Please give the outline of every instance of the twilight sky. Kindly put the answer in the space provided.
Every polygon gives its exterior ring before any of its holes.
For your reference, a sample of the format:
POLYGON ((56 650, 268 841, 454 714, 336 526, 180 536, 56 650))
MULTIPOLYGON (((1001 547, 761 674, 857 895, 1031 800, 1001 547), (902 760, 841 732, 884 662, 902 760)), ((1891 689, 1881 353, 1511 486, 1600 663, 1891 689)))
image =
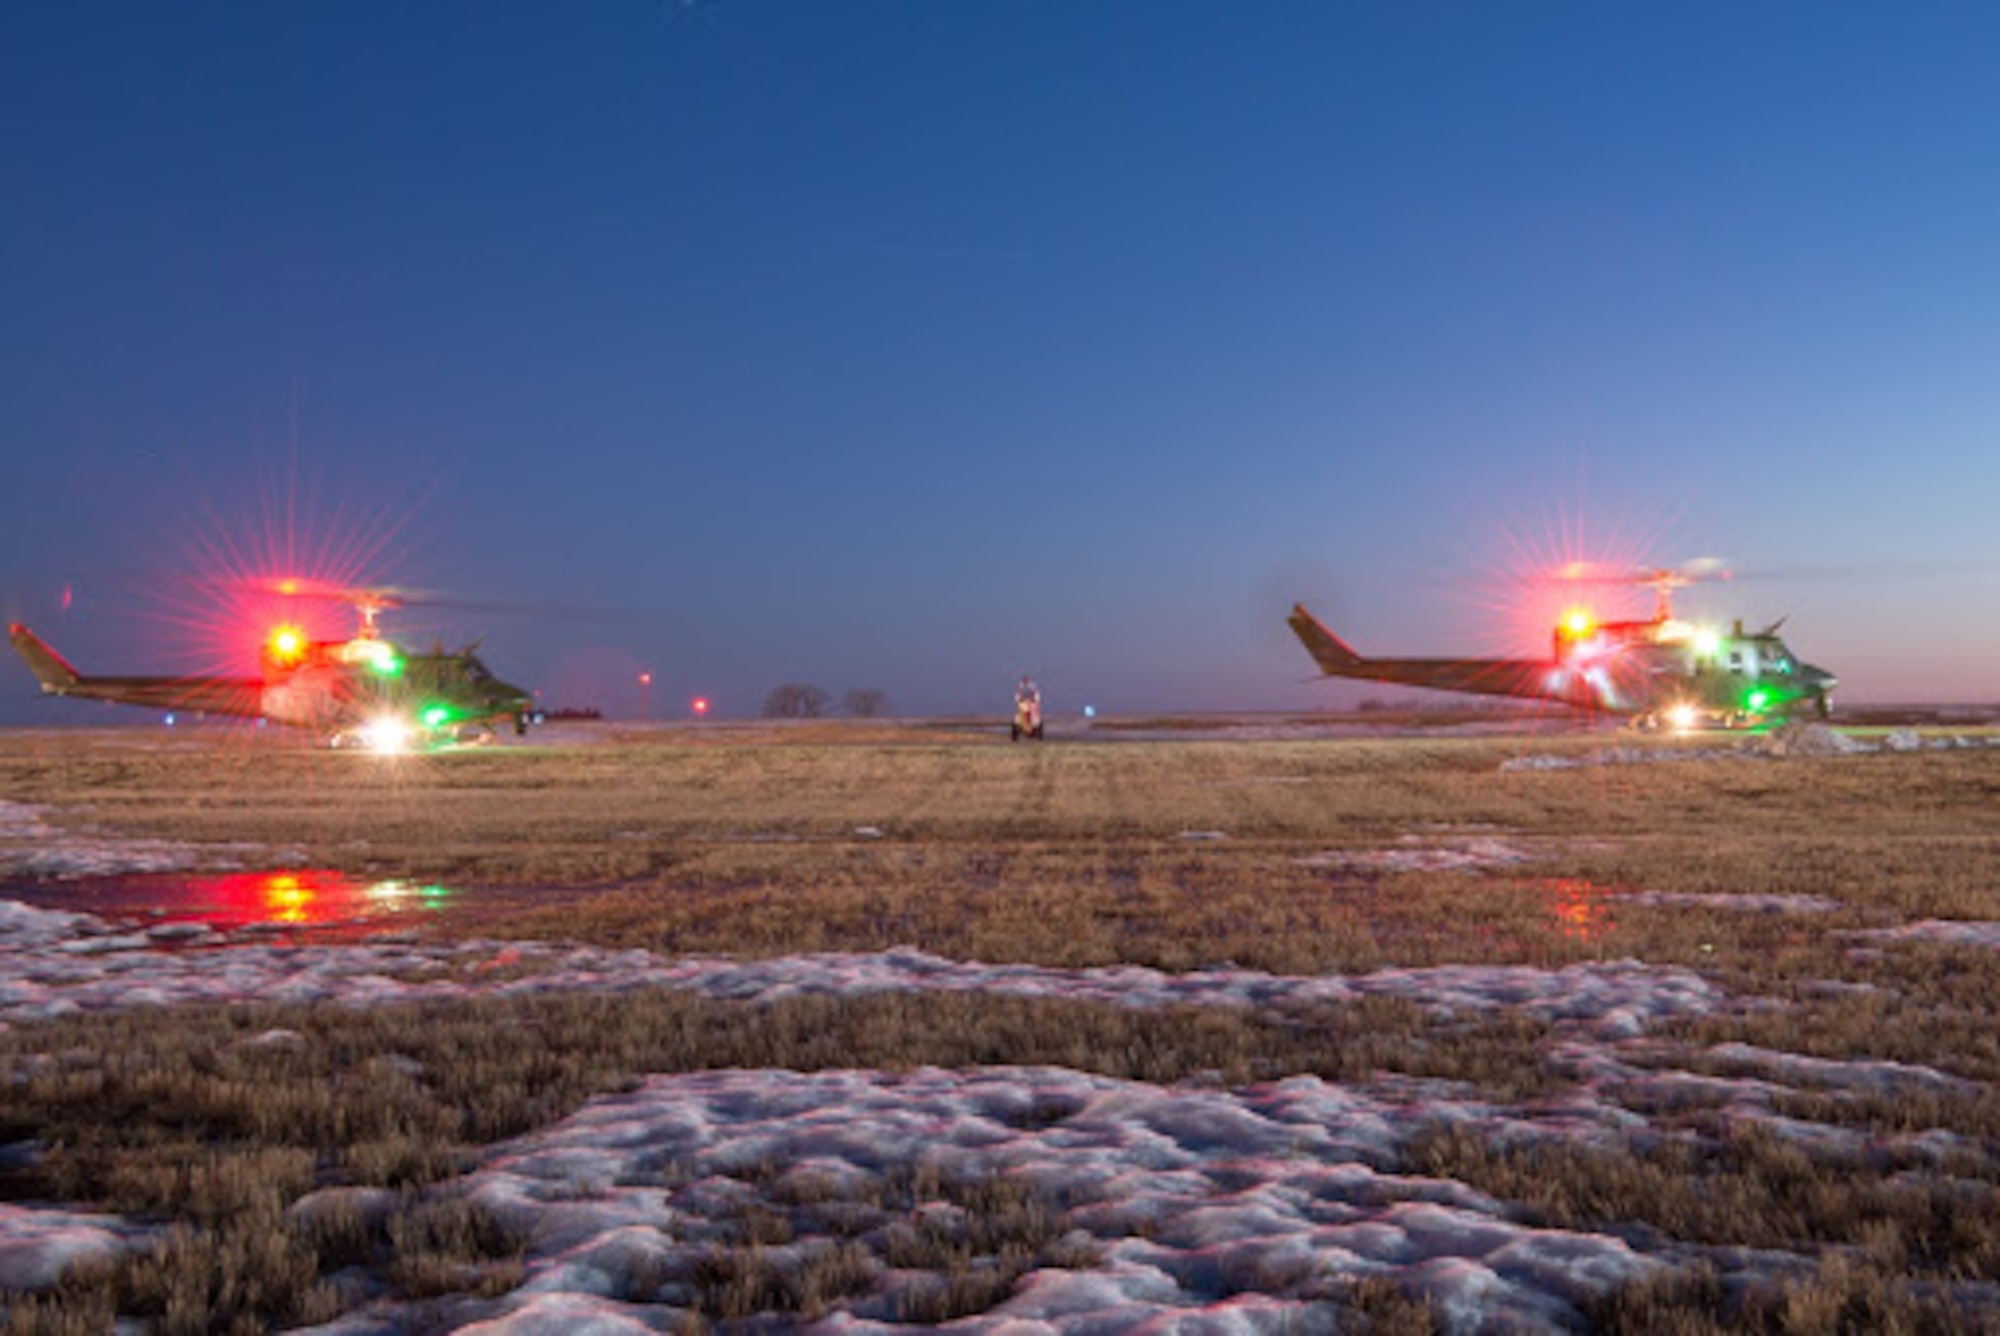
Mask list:
MULTIPOLYGON (((1786 623, 1795 650, 1841 674, 1843 699, 1990 700, 2000 695, 2000 251, 2000 9, 1986 4, 1194 3, 1183 0, 688 0, 362 4, 21 3, 0 8, 0 497, 0 614, 32 623, 89 672, 223 667, 184 625, 215 614, 181 577, 291 566, 514 606, 402 613, 389 626, 411 641, 483 635, 493 668, 561 703, 635 714, 642 666, 663 716, 700 691, 745 714, 779 681, 883 688, 902 711, 1005 710, 1013 677, 1034 671, 1055 709, 1286 707, 1353 700, 1353 688, 1316 685, 1282 618, 1302 598, 1368 652, 1538 652, 1553 608, 1524 583, 1535 562, 1728 557, 1739 578, 1683 597, 1683 611, 1786 623)), ((0 721, 43 719, 28 672, 10 657, 0 672, 0 721)))

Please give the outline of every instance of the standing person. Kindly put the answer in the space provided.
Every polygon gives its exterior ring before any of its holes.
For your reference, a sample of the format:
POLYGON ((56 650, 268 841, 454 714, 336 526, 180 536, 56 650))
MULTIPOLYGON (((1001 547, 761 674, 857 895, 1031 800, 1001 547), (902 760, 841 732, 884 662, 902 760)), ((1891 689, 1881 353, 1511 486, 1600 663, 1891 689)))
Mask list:
POLYGON ((1015 708, 1012 727, 1012 739, 1018 741, 1024 736, 1038 739, 1042 737, 1041 699, 1039 690, 1032 678, 1024 674, 1017 685, 1015 692, 1015 708))

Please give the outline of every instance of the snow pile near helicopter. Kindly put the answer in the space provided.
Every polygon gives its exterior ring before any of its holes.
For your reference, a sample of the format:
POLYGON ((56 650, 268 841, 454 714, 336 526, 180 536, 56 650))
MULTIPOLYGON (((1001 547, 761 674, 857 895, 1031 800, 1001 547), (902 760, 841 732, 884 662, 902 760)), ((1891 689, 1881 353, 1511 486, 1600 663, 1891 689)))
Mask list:
POLYGON ((1728 761, 1826 758, 1933 750, 1952 750, 2000 746, 2000 736, 1955 734, 1927 736, 1912 729, 1897 729, 1872 742, 1819 723, 1792 723, 1733 745, 1686 748, 1612 747, 1577 756, 1537 753, 1510 758, 1499 766, 1502 771, 1542 771, 1618 765, 1637 765, 1719 760, 1728 761))
POLYGON ((1874 751, 1876 747, 1823 725, 1815 724, 1793 724, 1777 729, 1756 741, 1753 750, 1758 754, 1776 757, 1795 756, 1806 757, 1850 755, 1874 751))

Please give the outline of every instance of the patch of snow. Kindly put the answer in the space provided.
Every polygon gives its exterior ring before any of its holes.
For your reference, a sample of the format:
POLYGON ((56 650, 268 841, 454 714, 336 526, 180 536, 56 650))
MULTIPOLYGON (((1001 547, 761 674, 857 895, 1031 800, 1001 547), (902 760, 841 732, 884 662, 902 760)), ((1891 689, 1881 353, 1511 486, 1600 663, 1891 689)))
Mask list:
POLYGON ((1775 757, 1817 757, 1859 754, 1877 750, 1874 746, 1823 724, 1787 724, 1770 732, 1753 744, 1758 753, 1775 757))
POLYGON ((1912 940, 1993 948, 2000 947, 2000 921, 1923 920, 1891 928, 1857 933, 1859 937, 1889 940, 1912 940))
POLYGON ((1546 1019, 1642 1028, 1663 1019, 1712 1011, 1723 1001, 1720 991, 1692 971, 1625 961, 1580 963, 1556 971, 1524 966, 1447 966, 1384 970, 1366 975, 1283 976, 1225 966, 1177 974, 1136 966, 1069 969, 953 961, 910 949, 861 954, 825 953, 759 960, 706 957, 665 958, 641 949, 615 950, 530 942, 429 944, 407 941, 295 946, 235 938, 163 950, 145 934, 121 934, 99 919, 0 901, 0 1019, 14 1020, 133 1006, 246 1001, 338 1001, 353 1006, 444 997, 673 987, 721 999, 765 1002, 800 995, 852 996, 886 992, 932 991, 1094 1000, 1135 1007, 1210 1005, 1264 1008, 1383 995, 1405 997, 1442 1015, 1513 1006, 1546 1019))
POLYGON ((1757 736, 1747 737, 1733 747, 1610 747, 1579 755, 1528 753, 1505 760, 1499 767, 1502 771, 1552 771, 1586 767, 1692 761, 1836 757, 1891 752, 1979 747, 2000 745, 2000 737, 1949 735, 1926 738, 1915 730, 1903 729, 1886 734, 1879 743, 1867 741, 1825 724, 1789 724, 1757 736))
MULTIPOLYGON (((748 1205, 788 1215, 797 1251, 832 1239, 827 1215, 773 1198, 758 1181, 764 1165, 806 1166, 869 1201, 861 1185, 921 1165, 961 1183, 1002 1176, 1037 1187, 1067 1207, 1072 1227, 1102 1250, 1096 1269, 1031 1271, 992 1311, 953 1323, 955 1330, 1069 1333, 1133 1329, 1262 1330, 1333 1328, 1344 1313, 1332 1297, 1345 1279, 1380 1276, 1430 1298, 1454 1331, 1537 1330, 1578 1326, 1577 1302, 1661 1267, 1614 1236, 1538 1228, 1513 1220, 1508 1207, 1462 1184, 1397 1171, 1397 1147, 1440 1107, 1414 1107, 1299 1076, 1234 1092, 1124 1081, 1042 1066, 965 1071, 724 1071, 653 1077, 634 1092, 598 1098, 561 1123, 500 1148, 456 1188, 536 1239, 522 1288, 496 1302, 480 1331, 659 1330, 681 1310, 630 1301, 643 1293, 684 1300, 690 1277, 748 1205), (1053 1121, 1012 1117, 1025 1105, 1063 1111, 1053 1121)), ((846 1301, 815 1328, 826 1332, 903 1332, 889 1297, 899 1278, 885 1271, 872 1292, 846 1301)), ((386 1301, 332 1330, 374 1330, 406 1311, 386 1301)), ((864 1242, 908 1214, 860 1204, 864 1242)), ((1493 1115, 1469 1102, 1450 1111, 1469 1120, 1493 1115)))
POLYGON ((533 1295, 502 1316, 458 1328, 467 1336, 653 1336, 661 1328, 627 1314, 627 1306, 590 1294, 559 1292, 533 1295))
MULTIPOLYGON (((201 1001, 336 1000, 355 1007, 423 997, 668 987, 731 1000, 922 991, 1088 999, 1135 1007, 1210 1004, 1258 1009, 1396 995, 1447 1017, 1514 1009, 1559 1025, 1546 1059, 1573 1082, 1561 1096, 1519 1109, 1443 1082, 1385 1076, 1351 1087, 1304 1075, 1233 1090, 1199 1079, 1168 1087, 1045 1067, 875 1072, 714 1071, 651 1077, 634 1091, 598 1098, 556 1125, 493 1149, 476 1173, 440 1191, 465 1191, 534 1240, 523 1285, 509 1296, 453 1306, 453 1320, 490 1333, 661 1331, 682 1319, 694 1270, 752 1206, 788 1216, 796 1236, 789 1256, 834 1240, 830 1215, 772 1195, 769 1165, 810 1173, 862 1200, 868 1180, 929 1164, 955 1179, 1005 1175, 1048 1189, 1103 1258, 1095 1270, 1030 1272, 994 1310, 959 1321, 954 1330, 1082 1335, 1111 1328, 1247 1331, 1337 1327, 1342 1284, 1378 1276, 1428 1298, 1451 1331, 1548 1330, 1579 1326, 1581 1303, 1663 1264, 1617 1237, 1528 1226, 1511 1208, 1462 1183, 1406 1173, 1402 1153, 1415 1130, 1446 1121, 1501 1143, 1545 1138, 1615 1146, 1626 1138, 1677 1135, 1634 1109, 1699 1101, 1818 1149, 1866 1151, 1863 1131, 1777 1116, 1780 1095, 1793 1086, 1837 1094, 1963 1088, 1948 1072, 1893 1062, 1835 1062, 1734 1043, 1701 1055, 1736 1073, 1719 1077, 1665 1068, 1625 1046, 1667 1018, 1713 1013, 1729 999, 1696 972, 1620 960, 1549 969, 1464 965, 1380 970, 1366 975, 1282 976, 1221 966, 1177 975, 1140 967, 1064 969, 954 961, 912 950, 745 961, 515 942, 279 946, 227 937, 166 950, 93 917, 0 902, 0 1015, 17 1020, 74 1011, 201 1001)), ((139 1227, 105 1216, 0 1207, 0 1285, 45 1286, 66 1266, 148 1237, 139 1227)), ((872 1292, 841 1303, 817 1328, 845 1333, 902 1331, 894 1295, 911 1277, 885 1269, 872 1292)), ((320 1330, 350 1336, 407 1330, 417 1308, 380 1298, 320 1330)), ((390 1193, 332 1188, 294 1203, 295 1214, 388 1210, 390 1193)), ((1800 1262, 1789 1254, 1717 1250, 1710 1259, 1726 1271, 1766 1278, 1800 1262)), ((1969 1148, 1942 1132, 1914 1131, 1887 1148, 1936 1161, 1969 1148)), ((241 1041, 265 1047, 303 1043, 298 1033, 273 1029, 241 1041)), ((54 1069, 64 1055, 31 1055, 22 1070, 54 1069)))
POLYGON ((1506 772, 1567 770, 1589 763, 1571 756, 1540 753, 1532 753, 1509 758, 1502 762, 1499 769, 1506 772))
POLYGON ((0 873, 63 878, 181 870, 196 866, 201 858, 193 846, 160 840, 109 836, 55 826, 42 819, 46 807, 0 800, 0 873))
POLYGON ((1511 758, 1500 764, 1502 772, 1527 771, 1547 771, 1618 765, 1637 765, 1712 760, 1742 760, 1753 754, 1733 748, 1685 748, 1611 747, 1580 755, 1532 753, 1511 758))
POLYGON ((0 953, 31 950, 72 939, 85 932, 108 930, 103 921, 87 914, 37 908, 20 902, 0 900, 0 953))
POLYGON ((1643 904, 1678 904, 1761 913, 1808 913, 1831 912, 1844 908, 1842 902, 1825 897, 1799 894, 1746 894, 1646 891, 1610 892, 1612 898, 1643 904))
POLYGON ((1481 837, 1431 842, 1415 836, 1405 836, 1399 847, 1373 850, 1334 850, 1299 858, 1299 865, 1320 869, 1393 872, 1470 871, 1512 866, 1529 860, 1531 855, 1499 838, 1481 837))
POLYGON ((150 1232, 115 1217, 0 1203, 0 1290, 43 1290, 55 1284, 65 1270, 75 1265, 112 1258, 149 1240, 150 1232))
POLYGON ((185 942, 201 940, 214 936, 214 931, 208 924, 196 922, 170 922, 151 926, 145 932, 150 939, 160 942, 185 942))
POLYGON ((0 841, 46 839, 52 830, 42 819, 41 815, 47 807, 4 800, 0 800, 0 841))
POLYGON ((1975 1090, 1976 1084, 1926 1066, 1889 1061, 1833 1060, 1797 1055, 1740 1043, 1727 1043, 1706 1049, 1706 1056, 1716 1062, 1752 1069, 1792 1086, 1833 1088, 1885 1094, 1911 1089, 1963 1092, 1975 1090))

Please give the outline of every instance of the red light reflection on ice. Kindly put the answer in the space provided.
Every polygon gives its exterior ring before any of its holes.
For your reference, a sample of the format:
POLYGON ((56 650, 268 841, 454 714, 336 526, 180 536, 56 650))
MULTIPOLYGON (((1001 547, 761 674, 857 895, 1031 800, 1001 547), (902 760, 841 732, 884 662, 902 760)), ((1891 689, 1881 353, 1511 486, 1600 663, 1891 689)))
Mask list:
POLYGON ((445 888, 396 879, 366 880, 328 869, 295 869, 286 871, 227 874, 180 879, 179 894, 163 893, 158 908, 167 917, 205 922, 218 930, 258 925, 300 927, 359 921, 414 910, 439 908, 451 895, 445 888))

